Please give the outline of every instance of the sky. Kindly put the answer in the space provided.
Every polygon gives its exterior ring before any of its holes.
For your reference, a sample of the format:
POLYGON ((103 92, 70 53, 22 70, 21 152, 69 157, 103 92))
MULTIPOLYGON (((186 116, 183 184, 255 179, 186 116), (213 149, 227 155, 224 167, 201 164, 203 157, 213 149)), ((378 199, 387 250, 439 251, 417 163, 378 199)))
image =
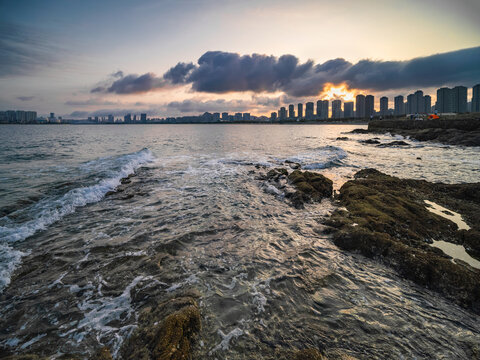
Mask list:
POLYGON ((436 89, 442 86, 464 85, 470 87, 480 82, 480 0, 424 0, 384 1, 262 0, 82 0, 0 0, 0 110, 34 110, 41 114, 55 113, 68 118, 84 118, 88 116, 147 112, 149 116, 174 116, 227 111, 248 111, 255 114, 268 114, 284 105, 315 100, 325 96, 324 89, 327 84, 346 84, 352 93, 375 94, 377 109, 380 96, 388 96, 392 108, 394 95, 407 95, 420 88, 435 100, 436 89))

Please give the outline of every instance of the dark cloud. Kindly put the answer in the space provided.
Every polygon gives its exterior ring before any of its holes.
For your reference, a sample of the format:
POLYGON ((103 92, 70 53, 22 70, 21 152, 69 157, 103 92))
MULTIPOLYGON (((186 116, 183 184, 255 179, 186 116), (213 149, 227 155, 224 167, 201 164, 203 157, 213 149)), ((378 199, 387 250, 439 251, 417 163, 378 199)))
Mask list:
POLYGON ((402 61, 377 61, 366 59, 353 64, 341 58, 332 59, 320 64, 315 64, 311 60, 301 63, 298 58, 292 55, 284 55, 279 57, 256 54, 243 56, 236 53, 213 51, 206 52, 198 60, 197 65, 190 63, 180 63, 169 69, 160 79, 150 72, 141 76, 133 75, 124 76, 122 72, 116 73, 117 79, 112 79, 110 83, 99 85, 90 92, 101 92, 125 94, 146 92, 180 84, 190 84, 192 89, 197 92, 216 93, 242 92, 265 93, 282 92, 292 97, 316 96, 322 91, 326 83, 347 83, 351 88, 375 91, 460 84, 470 86, 480 81, 480 47, 476 47, 402 61))
POLYGON ((23 101, 30 101, 34 99, 36 97, 32 96, 18 96, 17 99, 23 101))
POLYGON ((112 75, 113 81, 108 84, 98 86, 92 89, 90 93, 104 93, 127 94, 143 93, 164 88, 170 84, 162 78, 158 78, 152 73, 148 73, 141 75, 132 74, 124 76, 123 72, 120 71, 112 75))
POLYGON ((56 62, 60 50, 47 40, 47 37, 37 30, 17 24, 7 23, 0 23, 0 77, 5 77, 19 75, 28 75, 43 67, 49 66, 56 62))
POLYGON ((271 56, 257 54, 240 56, 239 54, 216 51, 210 51, 201 56, 198 61, 198 65, 191 73, 186 80, 186 82, 192 83, 192 89, 200 92, 221 93, 240 91, 267 92, 274 92, 286 86, 294 79, 305 75, 313 67, 313 62, 309 61, 303 64, 299 64, 299 60, 294 55, 284 55, 279 58, 271 56))
POLYGON ((175 66, 169 69, 164 75, 164 79, 171 81, 174 84, 180 84, 185 82, 185 79, 189 72, 195 68, 195 65, 192 63, 184 63, 180 62, 175 66))

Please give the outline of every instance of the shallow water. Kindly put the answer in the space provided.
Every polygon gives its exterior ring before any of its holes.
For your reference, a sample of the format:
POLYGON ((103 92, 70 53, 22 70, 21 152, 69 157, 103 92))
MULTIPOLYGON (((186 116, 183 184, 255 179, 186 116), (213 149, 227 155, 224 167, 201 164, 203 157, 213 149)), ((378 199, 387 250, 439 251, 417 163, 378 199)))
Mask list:
MULTIPOLYGON (((142 126, 2 126, 0 134, 0 289, 0 345, 14 351, 40 353, 49 356, 72 352, 86 357, 105 343, 115 355, 125 338, 135 329, 138 312, 149 299, 164 299, 194 288, 198 293, 203 325, 194 353, 196 359, 228 359, 277 358, 275 351, 308 347, 337 348, 360 358, 379 359, 442 358, 447 359, 470 358, 480 342, 480 318, 432 293, 398 277, 393 271, 364 257, 340 251, 321 230, 320 220, 336 207, 329 200, 298 210, 263 190, 257 166, 276 167, 286 160, 299 161, 303 167, 319 171, 334 180, 336 189, 361 168, 371 167, 396 176, 453 183, 480 181, 478 149, 420 143, 408 140, 410 147, 384 148, 359 143, 372 135, 342 135, 356 126, 242 125, 146 125, 142 126), (130 183, 121 186, 123 192, 104 196, 119 185, 122 178, 134 173, 130 183), (336 141, 337 136, 349 136, 348 141, 336 141)), ((392 141, 392 136, 380 135, 381 142, 392 141)))

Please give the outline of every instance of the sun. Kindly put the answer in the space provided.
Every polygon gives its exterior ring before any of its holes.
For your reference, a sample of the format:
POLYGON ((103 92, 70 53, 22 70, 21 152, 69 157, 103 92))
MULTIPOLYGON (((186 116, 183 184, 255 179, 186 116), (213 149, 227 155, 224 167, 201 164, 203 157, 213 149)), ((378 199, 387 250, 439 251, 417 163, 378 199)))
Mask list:
POLYGON ((353 101, 355 97, 355 92, 349 89, 347 84, 344 83, 336 85, 331 83, 326 83, 320 96, 322 99, 329 100, 341 99, 344 101, 353 101))

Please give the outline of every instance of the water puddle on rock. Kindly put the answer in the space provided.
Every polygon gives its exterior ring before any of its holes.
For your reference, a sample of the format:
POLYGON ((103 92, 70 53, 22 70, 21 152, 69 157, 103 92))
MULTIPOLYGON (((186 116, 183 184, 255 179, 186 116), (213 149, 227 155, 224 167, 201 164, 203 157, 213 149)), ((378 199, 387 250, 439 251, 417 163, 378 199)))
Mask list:
POLYGON ((469 230, 470 228, 465 222, 460 214, 445 208, 433 202, 428 200, 423 200, 427 205, 426 209, 431 212, 453 222, 458 225, 458 230, 469 230))
POLYGON ((467 263, 471 266, 475 268, 480 269, 480 261, 476 260, 468 254, 463 246, 444 241, 439 241, 433 240, 432 246, 436 247, 442 250, 446 254, 454 258, 454 259, 458 259, 463 261, 467 263))
MULTIPOLYGON (((452 258, 461 260, 467 263, 471 266, 475 268, 480 269, 480 262, 472 257, 466 252, 465 248, 461 245, 456 244, 444 241, 439 241, 433 240, 432 246, 436 247, 440 249, 446 254, 452 257, 452 258)), ((458 230, 469 230, 470 228, 463 219, 460 214, 443 207, 433 202, 428 200, 423 200, 427 205, 427 210, 453 222, 458 226, 458 230)))

